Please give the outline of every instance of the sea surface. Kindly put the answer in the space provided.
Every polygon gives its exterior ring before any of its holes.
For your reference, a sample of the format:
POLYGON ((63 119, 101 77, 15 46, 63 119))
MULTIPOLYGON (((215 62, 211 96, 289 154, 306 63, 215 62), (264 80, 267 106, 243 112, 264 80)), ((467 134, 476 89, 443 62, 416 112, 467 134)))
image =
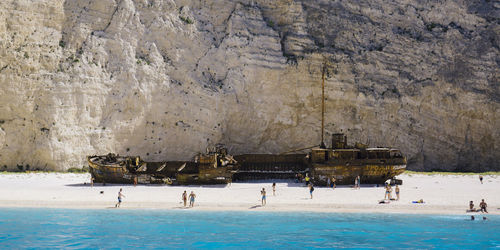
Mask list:
POLYGON ((82 248, 205 248, 262 249, 337 248, 408 248, 412 249, 433 248, 479 249, 492 248, 500 249, 500 216, 487 215, 488 220, 483 221, 481 216, 472 222, 469 216, 461 215, 442 216, 436 215, 366 214, 271 212, 252 211, 248 212, 206 212, 191 210, 137 210, 115 209, 90 210, 25 208, 21 209, 1 208, 0 213, 0 249, 36 248, 63 248, 67 249, 82 248))

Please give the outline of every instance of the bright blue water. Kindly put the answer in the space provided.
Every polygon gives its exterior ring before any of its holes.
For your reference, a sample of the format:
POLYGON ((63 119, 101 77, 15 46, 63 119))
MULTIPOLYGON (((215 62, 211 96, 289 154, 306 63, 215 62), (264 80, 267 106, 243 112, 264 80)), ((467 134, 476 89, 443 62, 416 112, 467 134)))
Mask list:
POLYGON ((30 209, 0 209, 0 249, 37 248, 218 248, 275 248, 290 249, 320 247, 325 248, 448 248, 471 249, 500 248, 500 216, 489 216, 487 221, 471 221, 462 216, 359 214, 267 212, 204 212, 189 210, 174 211, 109 209, 105 210, 30 209))

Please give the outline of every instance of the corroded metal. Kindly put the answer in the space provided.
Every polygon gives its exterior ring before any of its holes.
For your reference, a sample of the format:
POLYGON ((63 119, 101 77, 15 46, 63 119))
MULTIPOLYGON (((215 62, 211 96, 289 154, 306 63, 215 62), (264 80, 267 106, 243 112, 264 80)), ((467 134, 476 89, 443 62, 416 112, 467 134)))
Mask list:
POLYGON ((406 168, 406 159, 399 150, 391 148, 369 148, 365 144, 357 143, 352 147, 347 145, 347 137, 342 134, 334 134, 332 137, 332 145, 330 148, 322 147, 314 147, 306 154, 282 154, 278 155, 268 154, 248 154, 235 156, 239 163, 234 179, 238 181, 248 180, 271 179, 290 179, 308 175, 311 177, 312 182, 316 185, 327 185, 329 177, 331 181, 335 178, 336 184, 354 184, 355 177, 360 176, 361 183, 370 184, 380 184, 404 172, 406 168))
POLYGON ((139 157, 127 156, 122 156, 111 154, 100 156, 87 156, 91 174, 95 182, 102 183, 127 183, 131 184, 135 181, 140 184, 223 184, 232 182, 236 161, 231 156, 227 154, 225 149, 221 147, 216 147, 206 153, 196 156, 194 161, 177 161, 155 162, 144 162, 139 157))
POLYGON ((298 173, 304 175, 308 170, 306 154, 282 154, 278 155, 270 154, 245 154, 235 156, 235 158, 238 162, 238 169, 234 176, 235 181, 259 180, 268 179, 294 179, 298 173))
POLYGON ((221 184, 230 183, 234 180, 239 181, 273 179, 291 179, 299 177, 309 175, 315 185, 326 185, 329 180, 335 179, 337 184, 353 184, 356 177, 359 176, 362 184, 380 184, 402 173, 406 168, 406 159, 399 150, 391 148, 368 148, 365 144, 357 143, 352 147, 347 145, 347 138, 342 134, 333 134, 332 139, 332 146, 328 148, 316 147, 306 154, 248 154, 233 156, 227 154, 227 150, 221 146, 208 150, 206 154, 198 154, 193 161, 144 162, 139 157, 121 156, 110 154, 102 156, 89 156, 88 160, 92 176, 96 182, 113 183, 133 183, 135 178, 139 184, 177 184, 181 185, 198 184, 221 184))
POLYGON ((404 172, 406 168, 406 159, 399 150, 391 148, 367 148, 364 144, 357 143, 355 147, 351 147, 347 145, 347 138, 342 134, 334 134, 332 140, 332 147, 327 149, 317 148, 312 149, 310 154, 311 174, 316 185, 326 185, 328 178, 335 179, 337 184, 354 184, 355 179, 358 175, 363 183, 373 183, 375 184, 382 183, 404 172))

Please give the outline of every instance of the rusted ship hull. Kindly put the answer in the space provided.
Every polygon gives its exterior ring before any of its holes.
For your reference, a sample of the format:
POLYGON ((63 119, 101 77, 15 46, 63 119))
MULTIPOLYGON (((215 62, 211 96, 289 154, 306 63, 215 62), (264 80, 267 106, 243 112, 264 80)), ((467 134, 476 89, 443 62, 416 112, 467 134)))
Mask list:
POLYGON ((99 162, 102 159, 98 156, 88 157, 88 162, 91 175, 95 182, 100 183, 133 183, 133 179, 126 178, 129 172, 126 167, 119 164, 103 164, 99 162))
POLYGON ((223 184, 227 184, 232 182, 232 178, 233 174, 227 171, 218 169, 203 171, 199 173, 190 173, 192 174, 187 173, 177 174, 176 177, 176 183, 180 185, 190 185, 195 184, 202 185, 223 184))
POLYGON ((146 162, 140 161, 140 157, 125 157, 112 154, 88 157, 89 166, 95 182, 116 183, 161 184, 177 184, 181 185, 200 184, 226 184, 234 181, 262 180, 271 179, 293 179, 309 177, 314 185, 327 185, 329 179, 340 185, 354 184, 354 179, 359 176, 363 184, 381 184, 404 172, 406 168, 406 159, 399 150, 391 148, 367 148, 360 144, 355 147, 350 147, 346 145, 347 138, 342 134, 334 134, 331 148, 321 147, 314 147, 308 154, 247 154, 235 156, 228 155, 225 148, 218 148, 204 154, 197 155, 194 161, 146 162))
POLYGON ((135 179, 138 184, 169 184, 174 177, 177 169, 173 169, 179 164, 169 164, 169 167, 166 162, 150 162, 142 164, 142 168, 131 165, 132 160, 135 157, 117 157, 113 159, 113 163, 110 163, 106 156, 89 156, 88 161, 91 175, 95 183, 133 184, 135 179))
POLYGON ((226 184, 232 182, 232 177, 234 172, 233 165, 224 162, 225 166, 220 166, 223 162, 220 157, 206 156, 199 156, 199 162, 180 161, 158 162, 144 162, 139 160, 139 157, 121 156, 117 156, 113 154, 98 156, 89 156, 88 161, 91 175, 95 183, 109 183, 130 184, 134 183, 141 184, 177 184, 181 185, 198 184, 226 184))
POLYGON ((206 184, 226 184, 234 181, 262 180, 271 179, 295 179, 298 174, 302 176, 309 175, 315 185, 327 185, 327 180, 335 178, 337 185, 353 185, 356 177, 360 176, 362 184, 380 184, 404 172, 406 167, 406 162, 404 158, 390 161, 382 164, 373 162, 364 165, 360 162, 331 161, 324 163, 308 163, 305 154, 296 154, 294 155, 246 155, 234 156, 242 163, 232 168, 216 168, 210 165, 200 165, 194 162, 149 162, 144 164, 142 170, 126 165, 126 158, 120 159, 114 164, 105 164, 99 163, 99 158, 89 157, 90 172, 96 183, 109 183, 132 184, 135 177, 138 184, 175 184, 179 185, 206 184))
POLYGON ((262 154, 248 154, 244 155, 238 155, 234 158, 239 161, 239 166, 234 176, 235 181, 261 180, 270 179, 296 179, 298 174, 304 178, 307 173, 311 177, 311 181, 316 185, 326 185, 328 178, 332 179, 335 178, 338 185, 345 185, 354 184, 354 179, 359 175, 363 184, 380 184, 404 172, 406 168, 406 161, 404 158, 390 159, 375 159, 341 160, 331 159, 325 162, 319 163, 310 162, 306 154, 286 154, 282 155, 262 154))
POLYGON ((398 165, 387 165, 389 164, 380 165, 372 164, 355 166, 355 165, 346 166, 341 164, 337 165, 327 164, 313 164, 311 173, 315 184, 320 186, 327 185, 328 179, 333 180, 334 177, 336 185, 351 185, 355 183, 355 179, 358 175, 362 184, 381 184, 404 172, 406 168, 406 164, 402 162, 398 165))
POLYGON ((284 154, 280 155, 270 154, 246 154, 242 155, 238 155, 234 157, 238 162, 238 168, 234 176, 235 181, 261 180, 270 179, 295 179, 297 174, 301 174, 304 176, 308 169, 308 165, 306 161, 306 154, 284 154))

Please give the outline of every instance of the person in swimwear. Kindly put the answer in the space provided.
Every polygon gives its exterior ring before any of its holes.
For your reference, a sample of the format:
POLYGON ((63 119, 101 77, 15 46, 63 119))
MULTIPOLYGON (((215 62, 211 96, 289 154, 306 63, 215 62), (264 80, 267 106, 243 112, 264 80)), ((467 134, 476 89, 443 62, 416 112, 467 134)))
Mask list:
POLYGON ((389 199, 390 201, 391 197, 392 188, 390 184, 386 186, 386 189, 384 199, 389 199))
POLYGON ((262 206, 265 206, 266 204, 266 193, 265 188, 262 188, 261 193, 261 200, 262 206))
POLYGON ((487 211, 487 204, 484 200, 483 198, 481 202, 479 205, 480 206, 481 212, 485 213, 489 213, 487 211))
POLYGON ((396 200, 399 200, 400 196, 400 190, 398 185, 396 185, 395 190, 396 196, 397 196, 396 200))
POLYGON ((313 199, 313 194, 314 188, 311 182, 309 186, 310 194, 311 199, 313 199))
POLYGON ((196 196, 193 190, 189 196, 190 202, 190 207, 194 207, 195 200, 196 196))
POLYGON ((474 212, 475 211, 473 201, 470 201, 469 206, 469 210, 467 211, 474 212))
POLYGON ((123 197, 125 197, 125 195, 123 195, 122 190, 122 188, 120 188, 120 190, 118 194, 118 203, 115 204, 116 209, 117 208, 120 207, 122 200, 123 197))
POLYGON ((183 202, 185 208, 187 204, 187 194, 186 190, 185 190, 182 195, 182 198, 183 202))

